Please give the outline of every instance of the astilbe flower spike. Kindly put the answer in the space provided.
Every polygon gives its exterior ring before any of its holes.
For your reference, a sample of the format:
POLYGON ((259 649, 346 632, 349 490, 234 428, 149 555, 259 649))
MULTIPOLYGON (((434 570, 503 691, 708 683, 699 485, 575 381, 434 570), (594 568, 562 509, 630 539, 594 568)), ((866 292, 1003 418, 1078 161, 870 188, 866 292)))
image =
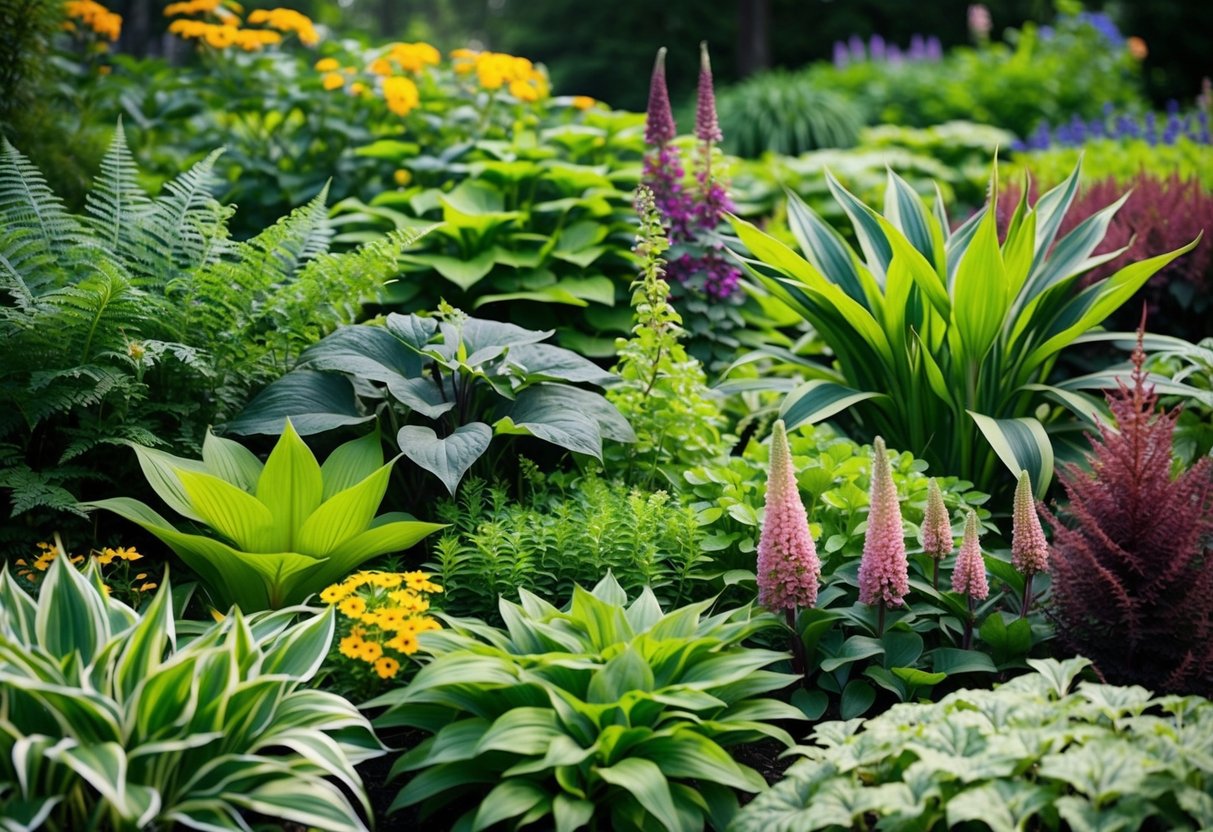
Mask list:
POLYGON ((1118 430, 1101 423, 1086 461, 1090 470, 1071 463, 1060 470, 1060 480, 1067 493, 1069 524, 1046 512, 1045 516, 1055 532, 1051 556, 1053 610, 1059 622, 1058 632, 1071 648, 1091 658, 1106 681, 1117 684, 1139 683, 1164 692, 1213 696, 1213 512, 1213 458, 1206 457, 1178 476, 1173 476, 1173 434, 1178 411, 1156 413, 1157 395, 1147 383, 1141 340, 1144 322, 1133 358, 1132 387, 1120 382, 1118 391, 1107 396, 1118 430))
POLYGON ((860 603, 879 606, 882 626, 884 608, 901 606, 908 591, 908 567, 902 518, 896 488, 883 439, 877 436, 873 443, 869 517, 862 558, 858 573, 860 603))
POLYGON ((922 530, 922 543, 924 552, 931 556, 934 562, 933 585, 938 590, 939 561, 952 552, 954 545, 950 518, 936 479, 933 477, 928 480, 928 489, 927 502, 922 530))
POLYGON ((670 103, 666 79, 665 65, 666 47, 661 47, 658 51, 652 71, 645 127, 645 143, 657 146, 667 143, 676 137, 676 126, 670 103))
POLYGON ((717 115, 712 74, 709 55, 706 41, 700 43, 700 71, 698 79, 695 135, 701 142, 719 142, 723 138, 717 115))
POLYGON ((1026 577, 1020 613, 1021 617, 1026 616, 1031 606, 1033 577, 1036 573, 1046 571, 1048 567, 1048 546, 1037 510, 1029 474, 1026 470, 1020 472, 1015 493, 1013 506, 1012 565, 1026 577))
POLYGON ((771 611, 792 610, 798 607, 811 607, 816 603, 821 565, 809 527, 807 515, 798 488, 784 422, 780 420, 775 423, 771 437, 770 464, 764 519, 757 551, 757 577, 760 604, 771 611))
POLYGON ((952 578, 953 591, 967 595, 972 599, 983 600, 989 596, 989 587, 986 575, 984 561, 981 554, 979 534, 976 514, 971 508, 967 514, 964 535, 952 578))

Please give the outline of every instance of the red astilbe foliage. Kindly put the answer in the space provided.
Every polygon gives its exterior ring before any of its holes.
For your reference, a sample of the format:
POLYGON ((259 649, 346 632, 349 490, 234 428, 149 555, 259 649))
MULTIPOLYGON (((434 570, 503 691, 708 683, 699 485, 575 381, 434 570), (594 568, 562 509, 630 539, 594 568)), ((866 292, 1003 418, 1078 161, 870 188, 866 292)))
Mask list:
MULTIPOLYGON (((1205 230, 1207 235, 1192 251, 1167 265, 1113 315, 1106 325, 1108 329, 1128 330, 1136 325, 1135 314, 1145 301, 1152 321, 1161 322, 1160 331, 1195 341, 1205 337, 1213 290, 1213 240, 1206 238, 1213 229, 1213 194, 1204 189, 1197 178, 1183 179, 1177 174, 1162 179, 1142 172, 1126 182, 1108 178, 1085 184, 1063 220, 1058 236, 1059 241, 1085 219, 1131 191, 1129 198, 1111 220, 1105 238, 1092 254, 1099 255, 1130 246, 1122 255, 1089 271, 1075 286, 1075 292, 1116 273, 1126 265, 1182 247, 1205 230)), ((1014 184, 999 196, 999 227, 1005 229, 1023 190, 1014 184)), ((1034 182, 1029 200, 1034 204, 1037 190, 1034 182)))
POLYGON ((1213 460, 1206 458, 1175 478, 1172 474, 1172 436, 1178 411, 1155 413, 1157 397, 1146 381, 1140 340, 1133 356, 1132 384, 1107 397, 1120 432, 1101 424, 1098 438, 1091 436, 1090 471, 1073 464, 1062 467, 1060 478, 1069 499, 1067 523, 1045 510, 1044 514, 1054 531, 1052 558, 1053 611, 1059 623, 1058 632, 1071 648, 1093 660, 1102 676, 1111 683, 1138 683, 1157 691, 1213 695, 1213 460))

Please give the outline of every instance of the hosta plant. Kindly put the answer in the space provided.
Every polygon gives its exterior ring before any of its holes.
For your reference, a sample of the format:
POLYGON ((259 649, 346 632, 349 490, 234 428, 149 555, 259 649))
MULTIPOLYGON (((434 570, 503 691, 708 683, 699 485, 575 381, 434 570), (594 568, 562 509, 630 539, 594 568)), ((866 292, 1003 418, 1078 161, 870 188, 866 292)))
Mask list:
POLYGON ((601 394, 576 385, 604 385, 615 377, 571 350, 544 343, 554 331, 531 331, 512 324, 471 317, 443 303, 436 317, 390 314, 383 325, 346 326, 304 352, 299 371, 288 374, 261 393, 227 429, 237 433, 278 433, 287 416, 306 434, 371 419, 381 412, 406 459, 436 476, 453 495, 461 478, 486 452, 495 436, 529 435, 563 449, 601 459, 603 437, 630 443, 636 438, 626 420, 601 394))
POLYGON ((304 687, 323 662, 333 633, 333 615, 300 608, 244 616, 237 610, 187 641, 174 627, 171 590, 167 578, 142 615, 107 595, 94 565, 82 573, 61 557, 54 562, 36 603, 2 569, 0 578, 0 829, 60 832, 89 829, 128 830, 183 827, 209 832, 250 830, 246 813, 336 832, 361 832, 370 809, 355 765, 383 753, 368 723, 353 705, 333 694, 304 687))
MULTIPOLYGON (((1032 204, 1022 197, 1006 229, 997 228, 996 212, 987 207, 953 230, 940 198, 930 207, 899 176, 889 173, 883 214, 862 203, 830 176, 828 186, 853 223, 857 250, 798 198, 789 197, 789 222, 804 256, 745 221, 734 220, 751 275, 819 331, 834 353, 830 365, 805 361, 806 382, 787 396, 781 411, 789 426, 825 419, 847 410, 867 433, 880 433, 894 446, 917 449, 934 467, 957 474, 989 492, 999 458, 1013 471, 1029 470, 1038 495, 1043 495, 1053 472, 1053 448, 1045 424, 1059 420, 1055 403, 1092 418, 1099 405, 1066 381, 1051 387, 1049 378, 1060 351, 1103 321, 1157 272, 1196 243, 1130 265, 1076 293, 1075 284, 1085 272, 1122 254, 1120 250, 1093 256, 1123 198, 1090 216, 1060 240, 1057 232, 1078 190, 1078 167, 1065 181, 1032 204)), ((1109 380, 1087 378, 1082 385, 1099 387, 1109 380)))
POLYGON ((108 510, 136 523, 168 545, 205 582, 219 604, 236 604, 247 612, 297 603, 339 580, 371 557, 406 549, 442 526, 391 513, 375 516, 384 495, 395 459, 384 463, 379 437, 375 432, 339 446, 321 466, 288 419, 285 430, 264 464, 250 451, 238 443, 207 433, 202 460, 186 459, 140 445, 133 445, 148 483, 169 507, 189 520, 209 528, 210 535, 181 531, 144 503, 124 496, 83 504, 87 508, 108 510))
POLYGON ((394 809, 423 803, 423 813, 457 802, 456 813, 469 806, 454 828, 481 830, 507 820, 516 826, 539 822, 569 831, 587 826, 620 830, 698 830, 708 821, 723 829, 738 806, 734 789, 753 793, 766 787, 761 775, 731 758, 725 747, 770 736, 790 746, 790 736, 770 721, 801 718, 797 709, 762 695, 786 686, 794 677, 764 669, 785 657, 782 653, 742 646, 747 637, 777 624, 775 618, 743 608, 707 616, 710 600, 664 613, 652 593, 646 589, 629 604, 624 590, 609 575, 590 592, 578 587, 569 606, 562 610, 523 590, 521 605, 502 600, 503 632, 471 619, 450 619, 448 628, 422 636, 423 645, 434 657, 408 687, 385 695, 369 704, 391 707, 377 722, 380 727, 411 726, 434 734, 397 761, 393 773, 415 772, 394 803, 394 809))
POLYGON ((811 737, 813 744, 796 750, 807 758, 791 767, 785 779, 747 805, 729 828, 735 832, 810 832, 814 830, 879 829, 931 832, 948 829, 1049 830, 1207 829, 1213 822, 1213 760, 1207 752, 1213 740, 1213 703, 1197 697, 1154 696, 1148 689, 1074 682, 1089 661, 1078 659, 1032 661, 1035 671, 992 690, 961 690, 934 704, 899 704, 875 719, 820 723, 811 737))

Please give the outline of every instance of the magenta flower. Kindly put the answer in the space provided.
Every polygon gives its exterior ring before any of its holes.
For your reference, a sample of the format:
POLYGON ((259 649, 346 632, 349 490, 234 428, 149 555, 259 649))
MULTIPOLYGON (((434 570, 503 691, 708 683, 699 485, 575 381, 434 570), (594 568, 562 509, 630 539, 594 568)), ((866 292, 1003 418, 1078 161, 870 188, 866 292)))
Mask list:
POLYGON ((722 138, 716 111, 713 82, 708 50, 706 41, 700 43, 701 63, 698 81, 695 136, 705 142, 719 142, 722 138))
POLYGON ((949 555, 954 547, 954 539, 952 534, 951 521, 940 490, 934 477, 928 480, 927 502, 922 530, 922 543, 924 551, 936 559, 949 555))
POLYGON ((1048 546, 1036 508, 1028 471, 1021 471, 1014 497, 1012 542, 1012 563, 1015 568, 1025 575, 1046 571, 1048 566, 1048 546))
POLYGON ((798 607, 811 607, 816 603, 821 566, 810 531, 806 512, 799 493, 784 423, 780 420, 774 424, 771 441, 769 480, 766 494, 764 520, 757 552, 757 578, 759 589, 759 603, 771 611, 794 610, 798 607))
POLYGON ((652 73, 645 129, 645 142, 651 145, 664 145, 676 137, 676 126, 670 103, 666 80, 665 65, 666 47, 658 49, 652 73))
POLYGON ((884 441, 880 436, 874 440, 869 514, 862 558, 858 573, 860 602, 866 604, 893 607, 902 605, 904 596, 908 593, 908 568, 901 512, 884 441))
POLYGON ((989 588, 980 547, 979 534, 975 512, 971 509, 967 513, 964 535, 952 578, 952 587, 955 592, 967 595, 976 600, 983 600, 989 596, 989 588))

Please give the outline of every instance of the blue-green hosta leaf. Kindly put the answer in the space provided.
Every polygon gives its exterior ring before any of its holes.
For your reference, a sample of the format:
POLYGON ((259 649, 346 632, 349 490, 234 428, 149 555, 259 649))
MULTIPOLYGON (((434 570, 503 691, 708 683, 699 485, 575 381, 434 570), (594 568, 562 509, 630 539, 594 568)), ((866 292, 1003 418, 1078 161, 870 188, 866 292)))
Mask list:
POLYGON ((518 345, 510 348, 505 360, 506 365, 528 382, 547 381, 561 381, 592 384, 602 386, 612 381, 615 376, 572 351, 548 344, 539 343, 518 345))
MULTIPOLYGON (((402 378, 394 379, 388 383, 388 391, 402 404, 430 419, 437 419, 455 407, 455 398, 437 384, 434 378, 420 376, 413 378, 402 378)), ((449 384, 444 379, 444 386, 449 388, 449 384)))
POLYGON ((360 482, 332 496, 319 505, 303 523, 297 535, 296 548, 303 553, 318 556, 326 556, 347 541, 367 529, 375 515, 386 491, 394 460, 384 465, 360 482))
POLYGON ((547 790, 532 782, 518 779, 507 779, 495 786, 481 802, 472 823, 472 832, 479 832, 503 821, 523 815, 550 800, 547 790))
POLYGON ((601 459, 602 432, 599 422, 590 415, 574 409, 567 391, 573 389, 558 385, 542 384, 521 391, 502 417, 494 423, 493 431, 498 434, 529 435, 571 451, 601 459))
POLYGON ((38 647, 62 662, 78 652, 83 665, 90 664, 97 653, 110 639, 109 621, 103 597, 76 568, 68 563, 64 556, 53 561, 41 588, 35 618, 35 629, 38 647))
POLYGON ((285 375, 261 391, 236 418, 220 427, 226 432, 244 435, 253 434, 281 434, 288 418, 296 430, 305 436, 339 427, 361 424, 375 417, 359 411, 353 385, 347 378, 336 373, 296 370, 285 375))
POLYGON ((392 314, 389 318, 387 327, 359 325, 341 327, 309 348, 300 356, 299 369, 344 373, 363 379, 385 383, 402 378, 411 378, 420 375, 423 369, 423 360, 417 351, 425 340, 415 347, 406 335, 427 339, 437 330, 434 320, 392 314), (414 324, 412 319, 428 322, 428 327, 424 324, 414 324))
POLYGON ((1037 498, 1043 498, 1053 473, 1054 459, 1052 445, 1046 432, 1040 422, 1032 418, 998 419, 968 410, 983 435, 1002 461, 1015 476, 1022 470, 1028 470, 1037 498))
POLYGON ((595 769, 595 773, 603 780, 627 792, 650 814, 670 832, 678 832, 682 826, 671 795, 668 781, 658 765, 649 760, 634 757, 624 759, 613 766, 595 769))
POLYGON ((323 487, 320 467, 311 451, 299 436, 288 418, 283 432, 266 462, 255 495, 269 510, 273 520, 272 534, 264 549, 270 551, 290 551, 295 549, 304 521, 314 512, 321 502, 323 487))
POLYGON ((880 640, 858 635, 849 637, 843 644, 837 656, 824 659, 821 663, 821 669, 827 672, 832 672, 843 666, 875 656, 884 654, 886 647, 880 640))
POLYGON ((871 399, 881 399, 888 398, 883 393, 859 391, 847 386, 829 381, 817 379, 806 382, 786 396, 780 408, 780 416, 785 422, 790 431, 803 424, 814 424, 830 417, 860 402, 871 399))
POLYGON ((264 464, 255 455, 241 444, 225 438, 217 436, 208 428, 202 450, 203 461, 209 473, 247 492, 254 492, 264 464))
POLYGON ((492 439, 492 430, 484 422, 473 422, 461 426, 448 436, 439 438, 433 429, 425 426, 407 425, 401 428, 397 435, 397 441, 403 455, 422 468, 432 473, 440 479, 452 495, 466 472, 486 451, 492 439))
POLYGON ((210 527, 245 551, 258 552, 288 547, 275 534, 275 519, 268 507, 256 497, 236 485, 209 474, 182 470, 178 472, 178 477, 195 512, 210 527))
POLYGON ((322 500, 327 500, 336 494, 358 484, 376 472, 384 464, 381 439, 378 428, 369 434, 342 444, 329 455, 321 467, 323 485, 322 500))

